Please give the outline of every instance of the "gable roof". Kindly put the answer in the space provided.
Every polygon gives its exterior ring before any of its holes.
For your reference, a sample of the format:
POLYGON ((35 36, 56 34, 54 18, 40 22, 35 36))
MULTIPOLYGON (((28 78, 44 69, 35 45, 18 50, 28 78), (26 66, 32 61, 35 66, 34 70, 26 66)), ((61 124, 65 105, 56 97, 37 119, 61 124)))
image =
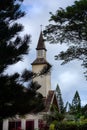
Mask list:
POLYGON ((37 113, 34 109, 29 113, 32 114, 37 114, 38 113, 42 115, 44 113, 50 112, 51 108, 52 105, 56 105, 56 106, 58 109, 59 111, 57 100, 56 95, 54 90, 49 90, 47 98, 43 98, 44 108, 42 111, 38 112, 37 113))
POLYGON ((40 35, 37 46, 36 50, 40 50, 44 49, 46 52, 46 47, 45 46, 43 37, 42 32, 42 30, 40 34, 40 35))
POLYGON ((58 109, 57 97, 56 99, 55 91, 51 90, 50 90, 47 97, 44 102, 45 104, 45 110, 44 108, 43 112, 47 112, 51 110, 50 109, 51 105, 56 105, 58 109))

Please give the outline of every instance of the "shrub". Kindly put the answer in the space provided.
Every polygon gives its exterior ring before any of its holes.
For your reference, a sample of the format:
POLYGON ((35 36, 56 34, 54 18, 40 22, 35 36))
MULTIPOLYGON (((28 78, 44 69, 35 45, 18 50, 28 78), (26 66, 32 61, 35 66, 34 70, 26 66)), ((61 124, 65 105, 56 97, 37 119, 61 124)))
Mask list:
POLYGON ((52 122, 52 124, 50 124, 49 130, 55 130, 55 126, 52 122))
POLYGON ((58 122, 56 125, 58 129, 59 130, 87 130, 87 122, 81 122, 83 123, 77 122, 79 123, 75 122, 58 122))

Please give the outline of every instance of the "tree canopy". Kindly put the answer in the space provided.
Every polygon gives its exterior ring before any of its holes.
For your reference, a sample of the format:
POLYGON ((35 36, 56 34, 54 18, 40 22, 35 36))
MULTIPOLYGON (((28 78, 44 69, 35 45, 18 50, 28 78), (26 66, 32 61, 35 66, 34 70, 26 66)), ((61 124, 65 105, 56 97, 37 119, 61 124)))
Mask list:
POLYGON ((60 88, 57 83, 56 90, 56 94, 58 105, 60 114, 61 113, 65 112, 64 111, 64 105, 61 92, 60 88))
POLYGON ((78 91, 76 91, 72 100, 72 104, 69 104, 70 108, 70 113, 77 115, 77 114, 81 113, 81 101, 78 91))
POLYGON ((72 105, 74 108, 75 109, 80 109, 81 107, 81 102, 80 97, 78 91, 76 91, 72 101, 72 105))
POLYGON ((68 49, 65 51, 61 51, 60 54, 56 55, 55 58, 61 60, 63 60, 62 64, 64 64, 72 60, 77 59, 83 62, 82 63, 81 65, 84 67, 85 71, 84 73, 87 79, 87 0, 78 0, 80 1, 75 1, 73 5, 66 7, 65 9, 61 8, 57 10, 55 14, 54 15, 51 11, 51 16, 49 21, 51 22, 52 20, 52 24, 49 24, 46 28, 44 32, 44 36, 45 35, 47 40, 51 42, 49 43, 58 43, 62 44, 63 43, 68 45, 68 49))
MULTIPOLYGON (((6 74, 4 73, 8 66, 23 60, 23 55, 28 54, 29 52, 30 35, 25 35, 21 37, 20 34, 20 33, 23 29, 23 28, 22 24, 18 23, 18 20, 24 16, 25 14, 26 13, 21 10, 21 5, 23 1, 24 0, 0 0, 0 120, 6 118, 16 116, 18 113, 18 115, 22 115, 26 114, 30 112, 36 112, 42 110, 44 107, 43 102, 43 98, 41 94, 37 92, 37 89, 41 87, 38 83, 32 83, 31 81, 35 76, 39 76, 40 74, 39 75, 27 70, 26 70, 21 74, 15 73, 11 75, 6 74), (24 82, 28 82, 28 86, 26 89, 23 84, 24 82), (39 108, 38 106, 39 104, 39 108)), ((50 67, 47 67, 41 71, 42 76, 45 72, 46 75, 46 73, 49 68, 50 67)))

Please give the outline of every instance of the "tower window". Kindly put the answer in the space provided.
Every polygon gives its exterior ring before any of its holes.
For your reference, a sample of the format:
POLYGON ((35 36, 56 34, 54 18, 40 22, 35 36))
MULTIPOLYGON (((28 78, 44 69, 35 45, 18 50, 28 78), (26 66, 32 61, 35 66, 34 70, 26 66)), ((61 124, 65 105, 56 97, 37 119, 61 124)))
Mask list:
POLYGON ((42 50, 39 50, 38 52, 38 56, 42 56, 42 50))
POLYGON ((45 57, 45 51, 43 50, 38 50, 38 57, 45 57))

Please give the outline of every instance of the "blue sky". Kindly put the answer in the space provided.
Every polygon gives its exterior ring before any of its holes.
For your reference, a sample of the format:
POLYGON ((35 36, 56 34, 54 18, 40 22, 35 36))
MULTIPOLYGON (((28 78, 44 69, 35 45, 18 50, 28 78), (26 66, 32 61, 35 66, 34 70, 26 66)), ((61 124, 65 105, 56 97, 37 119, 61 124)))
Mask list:
MULTIPOLYGON (((31 42, 29 55, 24 57, 24 61, 22 62, 20 62, 14 66, 10 67, 10 72, 13 72, 17 70, 19 72, 21 72, 24 68, 31 69, 31 65, 30 65, 32 62, 36 57, 36 50, 35 50, 38 40, 40 32, 40 25, 42 24, 44 30, 45 26, 49 24, 49 20, 50 16, 49 12, 53 12, 55 13, 58 8, 61 7, 65 8, 66 6, 71 5, 73 4, 74 0, 66 0, 68 1, 62 0, 25 0, 22 6, 26 13, 26 16, 18 21, 24 25, 24 31, 23 33, 31 34, 31 42)), ((57 84, 59 84, 64 102, 69 101, 71 101, 74 95, 76 90, 78 90, 79 93, 81 98, 82 104, 86 104, 87 102, 87 82, 84 77, 83 72, 84 71, 82 67, 79 65, 82 64, 78 61, 73 61, 65 65, 61 66, 61 61, 56 61, 54 60, 54 56, 60 52, 62 50, 66 50, 67 46, 63 45, 57 45, 50 44, 46 42, 47 54, 47 60, 53 65, 52 70, 51 75, 52 73, 51 80, 51 88, 54 89, 55 89, 57 84)))

